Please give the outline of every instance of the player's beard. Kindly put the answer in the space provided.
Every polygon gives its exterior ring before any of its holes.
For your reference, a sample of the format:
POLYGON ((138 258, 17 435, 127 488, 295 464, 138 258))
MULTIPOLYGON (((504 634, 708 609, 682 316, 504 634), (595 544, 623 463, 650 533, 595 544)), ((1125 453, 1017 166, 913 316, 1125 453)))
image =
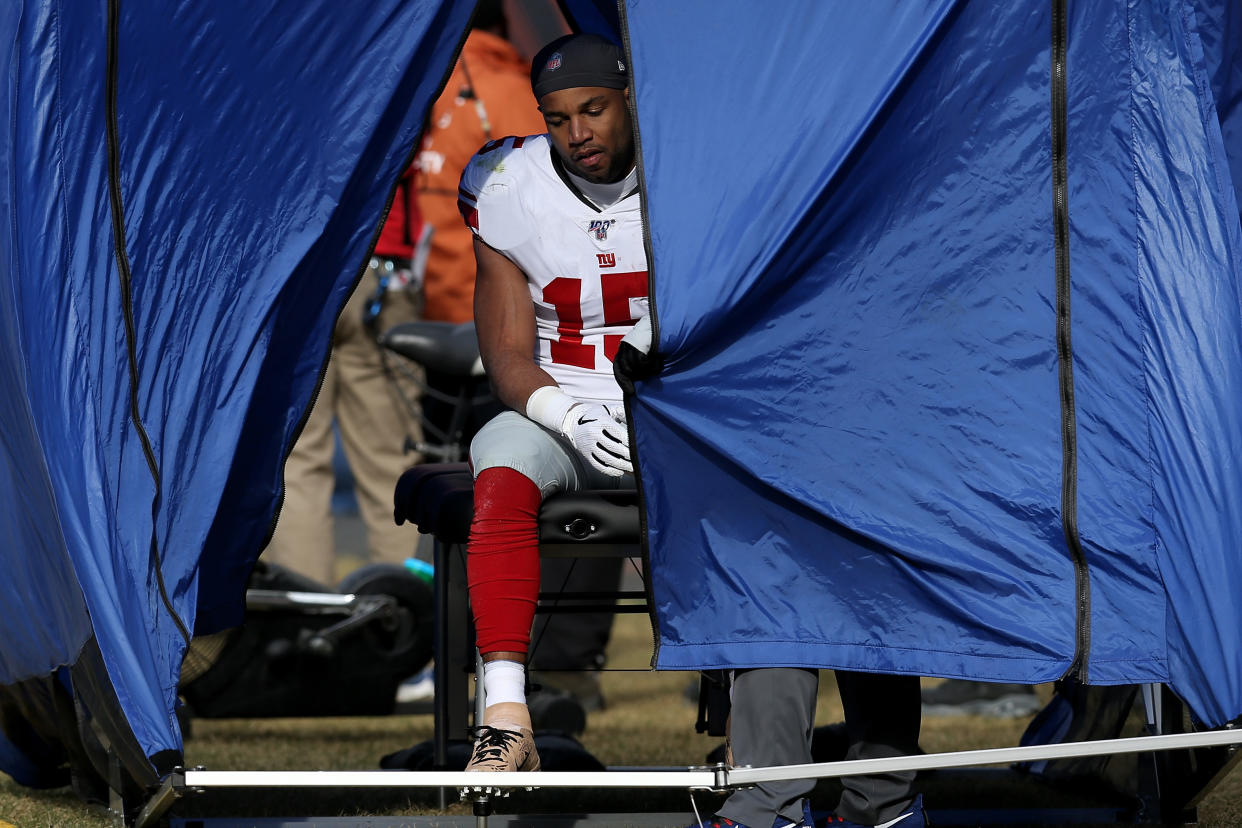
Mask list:
POLYGON ((571 167, 577 175, 593 183, 601 184, 613 182, 615 160, 611 153, 604 147, 591 147, 591 160, 599 159, 600 165, 585 166, 582 157, 571 158, 571 167))

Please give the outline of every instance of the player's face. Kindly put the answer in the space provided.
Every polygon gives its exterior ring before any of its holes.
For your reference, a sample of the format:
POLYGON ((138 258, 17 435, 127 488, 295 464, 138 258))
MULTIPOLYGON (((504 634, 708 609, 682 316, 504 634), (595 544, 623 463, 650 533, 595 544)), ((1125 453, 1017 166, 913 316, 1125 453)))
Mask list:
POLYGON ((540 99, 540 108, 551 139, 559 155, 568 169, 583 178, 596 183, 612 183, 620 180, 628 174, 634 163, 633 135, 628 104, 629 91, 598 87, 575 87, 548 93, 540 99))

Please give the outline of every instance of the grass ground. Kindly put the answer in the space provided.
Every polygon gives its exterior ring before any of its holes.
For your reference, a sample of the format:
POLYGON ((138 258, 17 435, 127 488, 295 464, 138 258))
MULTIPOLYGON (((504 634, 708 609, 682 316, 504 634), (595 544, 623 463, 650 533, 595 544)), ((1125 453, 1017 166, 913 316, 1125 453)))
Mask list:
MULTIPOLYGON (((682 697, 690 677, 683 673, 646 672, 651 638, 643 616, 618 616, 609 663, 629 670, 604 673, 603 686, 608 708, 592 714, 582 742, 591 753, 607 765, 683 766, 701 763, 719 740, 694 733, 695 708, 682 697)), ((186 747, 187 764, 217 769, 377 769, 379 757, 432 737, 433 723, 430 715, 365 718, 238 720, 196 720, 186 747)), ((468 814, 467 807, 456 804, 442 812, 435 801, 366 791, 347 794, 308 791, 247 794, 217 791, 179 804, 179 813, 197 816, 272 816, 411 815, 431 813, 468 814)), ((79 802, 69 790, 42 792, 25 790, 0 773, 0 828, 7 822, 18 828, 108 828, 110 822, 101 811, 79 802)), ((930 752, 1016 745, 1026 721, 962 717, 925 720, 921 745, 930 752)), ((1235 769, 1207 798, 1200 809, 1200 824, 1212 828, 1242 825, 1242 771, 1235 769)), ((825 673, 818 715, 821 724, 839 721, 842 713, 833 683, 825 673)), ((541 794, 517 794, 510 803, 500 803, 499 812, 558 806, 541 794)), ((683 792, 657 809, 690 813, 689 797, 683 792)), ((814 799, 817 808, 830 808, 831 787, 820 786, 814 799)), ((700 794, 699 810, 709 814, 715 800, 700 794)), ((638 810, 631 805, 618 803, 618 810, 638 810)))

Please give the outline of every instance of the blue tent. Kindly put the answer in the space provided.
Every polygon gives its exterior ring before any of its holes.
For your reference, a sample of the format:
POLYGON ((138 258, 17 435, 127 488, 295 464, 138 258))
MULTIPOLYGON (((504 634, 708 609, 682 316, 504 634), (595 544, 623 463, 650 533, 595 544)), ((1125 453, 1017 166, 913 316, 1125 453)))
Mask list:
MULTIPOLYGON (((1073 4, 1062 30, 1048 8, 980 2, 789 4, 780 16, 758 3, 581 3, 567 4, 584 29, 617 32, 632 54, 662 375, 640 384, 633 408, 663 668, 796 664, 1033 682, 1071 674, 1094 683, 1168 681, 1209 725, 1242 714, 1237 544, 1242 535, 1242 405, 1242 237, 1236 193, 1242 178, 1242 19, 1226 0, 1137 0, 1073 4), (1065 31, 1063 75, 1053 70, 1057 31, 1065 31), (1065 170, 1064 209, 1054 209, 1054 182, 1065 170)), ((0 8, 6 63, 0 309, 0 563, 0 684, 73 694, 143 783, 180 761, 181 739, 172 710, 187 639, 237 622, 247 575, 274 523, 283 459, 316 390, 333 321, 359 275, 425 111, 452 63, 471 5, 432 0, 353 5, 310 0, 266 14, 235 0, 206 4, 120 0, 63 11, 47 0, 20 0, 0 8)), ((0 769, 34 780, 30 754, 0 738, 0 769)))
POLYGON ((248 2, 78 4, 66 15, 59 4, 32 0, 4 4, 0 17, 8 76, 2 100, 8 139, 1 157, 4 267, 0 282, 0 531, 7 539, 0 552, 0 685, 36 679, 62 667, 75 694, 106 731, 138 780, 148 781, 180 760, 181 740, 174 713, 181 660, 191 635, 238 623, 246 578, 275 521, 284 456, 317 388, 336 315, 359 278, 399 175, 408 166, 422 120, 453 62, 473 9, 453 2, 299 3, 265 14, 248 2))
POLYGON ((935 3, 802 4, 781 14, 738 6, 714 25, 703 3, 626 9, 641 133, 662 375, 639 386, 634 421, 647 515, 662 668, 782 663, 1034 683, 1070 675, 1095 684, 1166 682, 1210 725, 1242 715, 1242 465, 1242 240, 1236 191, 1242 17, 1234 3, 1167 1, 1072 3, 1061 27, 1051 4, 935 3), (720 90, 721 55, 728 55, 727 96, 720 90))

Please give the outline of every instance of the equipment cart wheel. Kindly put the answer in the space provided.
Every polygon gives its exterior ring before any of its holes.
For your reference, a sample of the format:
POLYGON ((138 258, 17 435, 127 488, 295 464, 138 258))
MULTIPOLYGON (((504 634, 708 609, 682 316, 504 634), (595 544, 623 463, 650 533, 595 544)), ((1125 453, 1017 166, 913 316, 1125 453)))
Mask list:
POLYGON ((338 591, 343 594, 391 596, 396 602, 395 612, 377 623, 367 624, 360 632, 374 649, 399 669, 399 676, 413 676, 430 661, 433 655, 434 595, 431 587, 425 580, 399 565, 379 563, 362 567, 345 577, 339 584, 338 591))

